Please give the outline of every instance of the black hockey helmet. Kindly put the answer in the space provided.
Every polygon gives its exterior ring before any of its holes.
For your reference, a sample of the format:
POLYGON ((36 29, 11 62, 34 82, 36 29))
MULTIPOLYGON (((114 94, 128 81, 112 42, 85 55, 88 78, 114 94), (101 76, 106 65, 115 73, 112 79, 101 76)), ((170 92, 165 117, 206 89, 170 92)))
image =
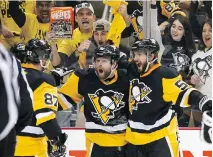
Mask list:
POLYGON ((26 44, 26 48, 28 51, 28 61, 35 63, 40 63, 40 61, 44 59, 47 60, 50 58, 51 48, 50 46, 46 41, 38 39, 32 39, 26 44))
POLYGON ((132 50, 133 52, 137 51, 141 52, 139 51, 144 51, 149 53, 150 54, 158 53, 160 49, 160 47, 158 43, 155 39, 149 38, 151 39, 145 39, 136 41, 132 46, 132 50))
POLYGON ((143 67, 142 71, 140 73, 142 74, 146 72, 150 69, 150 65, 154 63, 157 63, 158 56, 157 55, 160 49, 160 47, 158 43, 155 39, 149 38, 151 39, 145 39, 136 41, 132 46, 132 50, 133 54, 136 52, 142 52, 146 54, 146 63, 143 67), (151 54, 154 54, 154 58, 150 61, 150 58, 151 54))
POLYGON ((112 58, 110 59, 116 61, 117 63, 120 57, 120 52, 115 46, 109 45, 104 45, 106 46, 101 46, 96 49, 94 53, 94 59, 98 58, 99 57, 104 57, 104 56, 108 57, 112 58))
POLYGON ((14 45, 13 45, 10 50, 10 52, 14 54, 15 57, 19 60, 20 60, 21 63, 26 63, 27 59, 27 52, 26 47, 24 43, 18 43, 14 45))

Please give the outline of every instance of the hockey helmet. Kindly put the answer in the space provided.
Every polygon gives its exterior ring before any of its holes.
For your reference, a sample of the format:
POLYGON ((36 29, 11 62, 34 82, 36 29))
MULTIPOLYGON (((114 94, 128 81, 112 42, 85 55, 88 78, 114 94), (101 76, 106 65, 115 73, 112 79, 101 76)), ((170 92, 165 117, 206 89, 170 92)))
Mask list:
POLYGON ((107 46, 102 46, 97 48, 94 53, 94 57, 95 59, 99 57, 103 57, 107 56, 105 57, 110 57, 112 61, 113 60, 116 61, 117 63, 120 57, 120 52, 115 46, 109 45, 105 45, 107 46))
POLYGON ((149 38, 151 39, 145 39, 136 41, 132 46, 132 50, 133 52, 137 51, 141 52, 139 51, 144 51, 149 53, 150 54, 158 53, 158 52, 160 49, 160 47, 158 43, 155 39, 149 38))
POLYGON ((44 60, 48 60, 50 58, 51 48, 50 46, 46 41, 38 39, 32 39, 26 44, 26 48, 28 51, 28 61, 35 63, 40 63, 40 61, 46 59, 44 60))
POLYGON ((26 47, 24 43, 18 43, 14 45, 13 45, 10 50, 10 52, 14 54, 15 57, 19 60, 20 60, 21 63, 26 63, 27 59, 27 52, 26 47))

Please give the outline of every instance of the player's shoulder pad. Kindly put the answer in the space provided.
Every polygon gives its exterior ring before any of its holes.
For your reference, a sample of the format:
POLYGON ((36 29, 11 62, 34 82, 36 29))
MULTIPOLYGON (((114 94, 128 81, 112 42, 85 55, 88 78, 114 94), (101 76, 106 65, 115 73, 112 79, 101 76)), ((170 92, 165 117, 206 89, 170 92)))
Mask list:
POLYGON ((164 65, 160 66, 159 71, 158 71, 162 77, 162 78, 171 79, 177 77, 179 75, 176 69, 171 67, 163 66, 164 65))
POLYGON ((37 70, 31 69, 25 69, 28 82, 30 86, 33 91, 40 87, 41 84, 46 83, 54 87, 56 87, 56 85, 55 81, 52 76, 37 70))
POLYGON ((42 83, 46 82, 48 84, 54 86, 52 87, 56 87, 56 83, 53 77, 50 75, 42 72, 42 73, 39 79, 41 82, 42 83))
POLYGON ((118 75, 121 76, 127 76, 128 72, 127 69, 118 69, 117 72, 118 70, 118 75))

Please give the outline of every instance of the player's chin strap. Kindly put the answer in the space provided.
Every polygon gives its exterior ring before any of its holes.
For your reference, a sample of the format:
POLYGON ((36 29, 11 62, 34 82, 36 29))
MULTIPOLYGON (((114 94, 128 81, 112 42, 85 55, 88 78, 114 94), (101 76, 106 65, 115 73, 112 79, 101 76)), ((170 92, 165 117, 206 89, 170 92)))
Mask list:
POLYGON ((113 77, 114 73, 118 66, 117 64, 113 70, 111 67, 111 73, 104 79, 102 80, 104 81, 108 79, 113 77))
POLYGON ((159 57, 157 57, 150 62, 149 61, 150 55, 147 54, 147 64, 146 68, 144 72, 147 72, 149 69, 150 65, 154 63, 158 58, 159 57))
POLYGON ((43 65, 43 63, 41 59, 40 61, 40 65, 44 70, 42 71, 47 70, 48 66, 47 68, 47 65, 43 65))

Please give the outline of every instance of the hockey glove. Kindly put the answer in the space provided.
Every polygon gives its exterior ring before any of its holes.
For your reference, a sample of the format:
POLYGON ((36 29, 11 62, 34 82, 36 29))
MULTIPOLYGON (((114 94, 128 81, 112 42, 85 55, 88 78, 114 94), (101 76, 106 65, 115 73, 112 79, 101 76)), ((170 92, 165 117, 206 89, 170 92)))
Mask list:
POLYGON ((208 111, 212 111, 212 100, 207 97, 208 96, 204 96, 200 99, 199 104, 199 109, 203 112, 208 111))
POLYGON ((203 114, 202 120, 201 131, 201 135, 200 133, 201 137, 201 140, 206 142, 208 143, 212 143, 212 111, 205 111, 203 114))
POLYGON ((56 85, 59 86, 60 86, 61 82, 62 79, 63 81, 63 77, 73 72, 74 70, 73 69, 63 68, 57 68, 53 70, 51 70, 51 73, 54 78, 56 82, 56 85))
POLYGON ((48 153, 50 157, 65 157, 66 155, 66 148, 65 143, 67 139, 67 137, 68 137, 66 133, 61 133, 60 135, 55 138, 57 139, 49 140, 48 141, 48 153))

